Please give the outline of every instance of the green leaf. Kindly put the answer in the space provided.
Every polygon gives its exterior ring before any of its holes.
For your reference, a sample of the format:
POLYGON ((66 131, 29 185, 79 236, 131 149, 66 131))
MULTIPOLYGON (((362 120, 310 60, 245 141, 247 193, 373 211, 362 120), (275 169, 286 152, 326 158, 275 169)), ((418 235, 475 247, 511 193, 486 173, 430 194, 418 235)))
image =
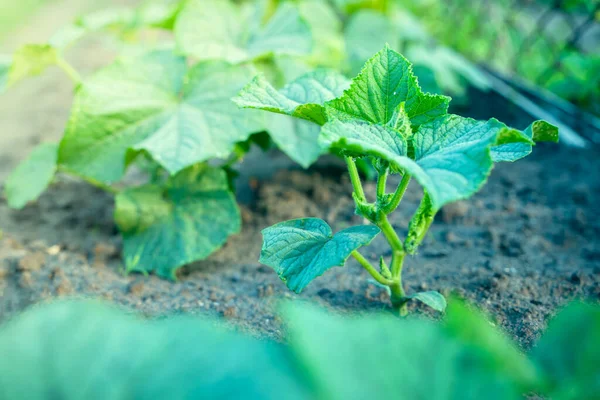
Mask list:
POLYGON ((329 269, 336 266, 342 266, 354 250, 369 244, 380 231, 376 226, 355 226, 341 231, 333 235, 331 228, 325 221, 315 218, 306 218, 283 222, 270 227, 263 230, 263 246, 259 262, 273 268, 290 289, 299 293, 314 279, 329 269))
POLYGON ((56 64, 58 60, 58 54, 55 48, 50 45, 44 44, 29 44, 23 46, 13 54, 12 62, 5 85, 10 86, 26 78, 39 75, 45 71, 49 67, 56 64))
POLYGON ((488 365, 486 356, 464 342, 453 337, 432 321, 404 319, 379 314, 349 318, 343 318, 332 313, 289 304, 284 315, 288 322, 289 340, 323 398, 340 400, 377 398, 396 399, 431 399, 460 400, 493 399, 504 400, 521 398, 520 394, 512 381, 498 374, 488 365))
POLYGON ((224 60, 234 64, 272 54, 304 55, 310 53, 312 45, 312 40, 310 29, 300 16, 296 7, 289 3, 281 4, 265 26, 256 28, 255 21, 244 19, 240 7, 228 0, 193 0, 188 2, 180 14, 175 25, 175 33, 178 46, 185 54, 192 55, 201 60, 224 60))
POLYGON ((598 343, 600 336, 600 307, 576 303, 561 311, 550 323, 547 331, 532 351, 532 358, 545 374, 547 382, 547 394, 550 398, 559 400, 596 399, 600 390, 600 347, 598 343))
POLYGON ((16 209, 20 209, 26 206, 30 202, 36 200, 48 186, 54 178, 57 167, 56 163, 57 159, 58 144, 54 143, 44 143, 37 146, 31 153, 28 158, 19 165, 10 175, 7 179, 5 185, 5 193, 9 207, 16 209))
POLYGON ((500 132, 496 146, 491 148, 491 153, 492 157, 495 162, 513 162, 525 157, 532 152, 532 146, 537 142, 552 142, 557 143, 559 139, 559 131, 557 127, 543 120, 539 120, 534 122, 522 132, 504 125, 504 129, 500 132))
POLYGON ((125 264, 128 271, 154 272, 163 277, 174 279, 176 270, 183 265, 205 258, 222 246, 230 235, 240 231, 240 215, 233 193, 230 192, 226 173, 222 170, 202 165, 195 165, 170 178, 165 187, 154 185, 148 185, 123 191, 116 196, 115 220, 123 235, 125 264))
POLYGON ((429 291, 425 292, 419 292, 406 297, 412 299, 417 300, 421 302, 435 310, 440 312, 444 312, 446 308, 447 304, 445 297, 437 291, 429 291))
POLYGON ((328 119, 323 105, 328 101, 341 95, 349 85, 349 81, 339 73, 323 69, 319 69, 302 76, 288 84, 278 91, 261 75, 254 78, 233 100, 239 107, 259 109, 292 116, 310 121, 322 126, 328 119))
POLYGON ((218 62, 201 63, 191 68, 186 67, 186 60, 167 51, 150 53, 131 60, 121 60, 101 71, 78 88, 71 116, 59 152, 59 162, 75 173, 107 183, 119 180, 125 172, 128 149, 146 151, 170 173, 174 174, 195 163, 215 158, 226 158, 237 143, 246 139, 253 133, 264 129, 262 116, 246 110, 239 110, 230 100, 254 74, 253 68, 246 66, 232 66, 218 62))
POLYGON ((307 168, 318 159, 319 156, 325 151, 319 144, 318 139, 320 130, 319 126, 308 121, 296 119, 288 116, 280 115, 272 115, 270 119, 267 123, 267 129, 273 141, 277 144, 278 148, 303 167, 307 168))
POLYGON ((425 191, 423 198, 417 210, 409 223, 409 228, 407 237, 404 243, 405 250, 410 254, 415 254, 420 244, 421 244, 434 220, 436 212, 434 211, 429 194, 425 191))
POLYGON ((284 392, 286 399, 301 400, 315 397, 287 348, 271 341, 260 340, 239 334, 218 325, 216 321, 187 316, 153 319, 137 317, 117 308, 90 301, 63 301, 32 308, 3 326, 0 331, 0 398, 41 400, 48 399, 74 400, 79 399, 97 400, 158 399, 281 399, 284 392))
POLYGON ((363 120, 376 124, 386 125, 391 121, 402 103, 413 127, 417 127, 447 113, 450 98, 445 96, 428 94, 421 91, 416 78, 412 71, 412 66, 409 61, 386 45, 384 49, 371 58, 365 65, 360 74, 353 80, 350 88, 339 98, 330 101, 326 103, 328 111, 333 117, 344 120, 353 119, 363 120))
POLYGON ((483 185, 493 166, 489 148, 496 140, 496 135, 504 126, 494 120, 484 122, 452 115, 446 115, 421 126, 411 139, 414 150, 414 159, 408 157, 408 142, 401 133, 391 127, 354 120, 329 122, 322 128, 320 141, 326 146, 356 155, 377 157, 388 161, 393 168, 413 176, 425 189, 430 197, 433 213, 445 204, 469 197, 483 185))
POLYGON ((496 371, 504 377, 518 384, 524 393, 536 389, 540 380, 540 374, 531 361, 527 359, 510 339, 498 329, 479 311, 468 307, 459 300, 453 299, 449 305, 445 321, 445 328, 454 336, 461 339, 486 357, 487 361, 487 367, 496 371))

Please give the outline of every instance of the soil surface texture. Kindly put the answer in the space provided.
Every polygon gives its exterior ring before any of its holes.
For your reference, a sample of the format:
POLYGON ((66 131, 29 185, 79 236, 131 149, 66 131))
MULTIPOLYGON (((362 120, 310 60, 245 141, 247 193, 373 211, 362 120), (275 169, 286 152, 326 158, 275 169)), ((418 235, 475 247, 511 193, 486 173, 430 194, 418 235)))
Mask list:
MULTIPOLYGON (((112 221, 113 202, 110 196, 86 184, 62 178, 37 202, 20 211, 9 210, 4 200, 0 204, 0 225, 4 231, 0 244, 0 318, 16 313, 33 303, 62 296, 89 296, 107 299, 150 315, 183 312, 225 316, 245 330, 278 338, 282 328, 276 315, 279 300, 289 298, 313 300, 343 311, 388 310, 387 294, 369 281, 369 275, 353 260, 344 268, 334 268, 316 280, 300 295, 291 293, 271 269, 257 262, 261 246, 260 229, 280 221, 307 216, 320 217, 330 223, 335 231, 363 222, 354 212, 350 184, 341 168, 304 170, 284 168, 265 178, 248 178, 250 193, 242 207, 243 231, 210 258, 183 268, 176 283, 151 276, 125 275, 120 257, 121 241, 112 221)), ((534 155, 518 163, 497 165, 486 187, 470 200, 449 205, 440 212, 417 257, 407 259, 404 276, 407 291, 437 290, 447 295, 453 293, 468 299, 484 309, 526 349, 541 332, 549 316, 560 306, 573 299, 600 300, 600 208, 599 152, 548 145, 537 147, 534 155)), ((420 199, 420 188, 413 182, 392 222, 402 236, 420 199)), ((386 241, 378 238, 362 252, 375 263, 380 254, 390 256, 386 241)), ((417 304, 411 304, 412 311, 436 317, 435 313, 417 304)), ((241 167, 246 174, 252 174, 253 161, 251 156, 241 167)), ((366 183, 365 191, 374 193, 374 183, 366 183)), ((281 159, 282 155, 276 153, 270 158, 281 159)))

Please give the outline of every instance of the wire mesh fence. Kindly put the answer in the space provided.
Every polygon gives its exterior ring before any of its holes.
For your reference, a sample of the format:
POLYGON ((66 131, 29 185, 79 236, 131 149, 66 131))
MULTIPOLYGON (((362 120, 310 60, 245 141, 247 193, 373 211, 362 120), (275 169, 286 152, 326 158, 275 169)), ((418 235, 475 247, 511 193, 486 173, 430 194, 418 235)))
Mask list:
POLYGON ((478 0, 427 0, 412 4, 412 11, 421 16, 435 37, 443 43, 457 50, 472 60, 485 65, 496 71, 512 76, 517 76, 560 96, 595 114, 600 115, 600 1, 596 0, 478 0))

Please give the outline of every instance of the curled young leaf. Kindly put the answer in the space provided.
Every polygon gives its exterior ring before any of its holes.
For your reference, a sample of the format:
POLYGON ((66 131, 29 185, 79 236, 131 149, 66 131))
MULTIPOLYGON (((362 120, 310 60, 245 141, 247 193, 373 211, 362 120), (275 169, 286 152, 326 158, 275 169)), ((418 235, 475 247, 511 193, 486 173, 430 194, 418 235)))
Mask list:
POLYGON ((227 176, 223 170, 201 165, 197 165, 184 170, 170 178, 165 186, 147 185, 126 190, 118 194, 116 198, 115 220, 123 236, 124 256, 127 271, 154 272, 163 277, 174 279, 176 270, 183 265, 205 258, 224 244, 229 236, 238 232, 241 224, 240 214, 233 194, 229 188, 227 176))
POLYGON ((283 222, 270 227, 263 230, 263 246, 259 262, 269 266, 274 269, 290 290, 299 293, 315 278, 321 275, 329 269, 336 266, 342 266, 354 250, 369 244, 380 231, 376 226, 356 226, 340 231, 334 235, 330 227, 325 221, 315 218, 306 218, 283 222))
POLYGON ((410 254, 415 254, 418 247, 421 244, 433 221, 435 216, 435 212, 432 206, 430 197, 425 190, 424 196, 417 210, 409 223, 409 228, 407 237, 404 243, 405 250, 410 254))
POLYGON ((543 120, 539 120, 534 122, 524 130, 522 131, 504 126, 498 136, 498 140, 495 145, 491 149, 491 154, 494 162, 513 162, 525 157, 532 152, 532 146, 539 142, 558 142, 559 138, 559 131, 557 127, 543 120))

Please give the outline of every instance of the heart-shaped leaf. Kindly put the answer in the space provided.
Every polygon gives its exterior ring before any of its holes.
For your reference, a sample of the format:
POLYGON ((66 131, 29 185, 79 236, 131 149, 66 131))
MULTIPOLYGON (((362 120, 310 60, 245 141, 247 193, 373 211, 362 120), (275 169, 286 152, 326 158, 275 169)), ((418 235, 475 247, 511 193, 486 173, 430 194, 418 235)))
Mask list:
POLYGON ((380 231, 376 226, 355 226, 341 231, 333 235, 331 228, 325 221, 315 218, 306 218, 283 222, 270 227, 263 230, 263 246, 259 262, 269 266, 274 269, 290 290, 300 293, 313 279, 321 275, 329 269, 336 266, 342 266, 354 250, 369 244, 380 231))
POLYGON ((125 263, 128 271, 154 272, 163 277, 174 279, 176 270, 183 265, 205 258, 224 244, 229 236, 239 231, 241 223, 239 211, 233 193, 230 192, 226 172, 203 165, 197 165, 184 170, 170 178, 165 187, 154 185, 149 185, 125 190, 116 196, 115 220, 123 236, 125 263))
POLYGON ((186 67, 186 60, 167 51, 150 53, 131 60, 121 60, 101 71, 77 89, 73 109, 59 152, 59 162, 75 173, 103 182, 109 183, 119 180, 125 172, 128 150, 146 151, 160 164, 172 174, 198 162, 228 156, 237 142, 247 139, 250 134, 264 129, 263 117, 251 111, 238 109, 230 100, 255 74, 252 68, 247 66, 232 66, 218 62, 201 63, 191 68, 186 67))

